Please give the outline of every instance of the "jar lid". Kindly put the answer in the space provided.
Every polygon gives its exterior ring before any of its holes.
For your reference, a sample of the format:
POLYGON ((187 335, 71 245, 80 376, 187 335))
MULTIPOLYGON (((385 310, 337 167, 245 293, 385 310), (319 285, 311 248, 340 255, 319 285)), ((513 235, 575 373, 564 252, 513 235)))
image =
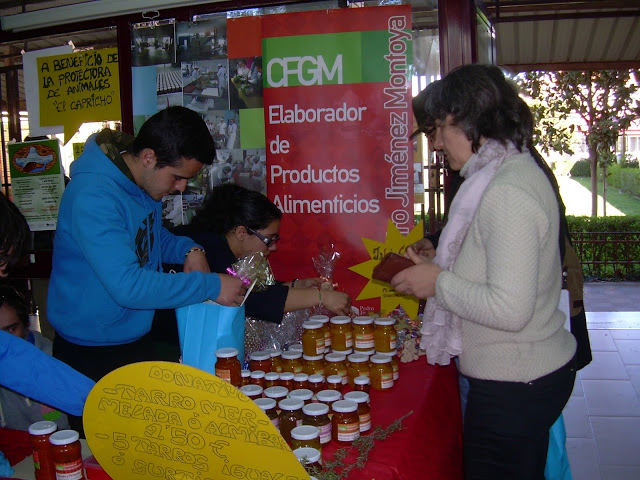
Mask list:
POLYGON ((343 413, 354 412, 357 410, 357 403, 353 401, 349 400, 340 400, 332 403, 332 408, 335 412, 339 413, 343 413))
POLYGON ((322 403, 333 402, 340 400, 341 396, 340 392, 333 390, 322 390, 316 394, 317 400, 322 403))
POLYGON ((349 400, 353 401, 357 403, 367 403, 369 400, 369 394, 365 392, 356 391, 352 391, 345 394, 344 397, 345 400, 349 400))
POLYGON ((311 321, 317 321, 323 323, 323 324, 329 322, 329 317, 326 315, 312 315, 314 316, 310 316, 309 319, 311 321))
POLYGON ((278 406, 281 410, 293 411, 301 409, 304 405, 303 399, 295 398, 287 398, 279 401, 278 406))
POLYGON ((273 348, 274 349, 269 349, 265 350, 270 354, 271 357, 277 357, 282 355, 282 350, 273 348))
POLYGON ((353 324, 360 325, 366 325, 373 324, 373 318, 366 316, 359 316, 357 317, 356 317, 352 320, 353 324))
POLYGON ((300 462, 300 463, 304 465, 308 464, 317 463, 320 461, 321 453, 317 449, 308 447, 299 448, 294 450, 293 452, 296 457, 300 462))
POLYGON ((335 354, 339 354, 345 356, 345 358, 353 352, 353 349, 350 348, 346 350, 341 350, 333 349, 332 353, 335 354))
POLYGON ((296 382, 301 382, 308 381, 308 379, 309 375, 304 373, 296 373, 298 374, 294 374, 293 380, 296 382))
POLYGON ((229 358, 236 357, 239 353, 238 349, 231 347, 227 347, 216 350, 215 354, 217 358, 229 358))
POLYGON ((360 363, 365 362, 369 359, 367 355, 360 353, 355 353, 353 354, 352 354, 347 357, 350 363, 360 363))
POLYGON ((273 386, 265 389, 264 392, 265 396, 272 398, 283 398, 287 396, 288 390, 286 387, 278 386, 273 386))
POLYGON ((269 360, 271 357, 270 353, 266 351, 256 351, 250 354, 250 360, 254 360, 259 361, 269 360))
POLYGON ((316 416, 321 415, 328 414, 329 408, 327 404, 321 403, 311 403, 303 406, 303 413, 310 416, 316 416))
POLYGON ((319 437, 320 431, 318 427, 307 425, 302 425, 293 428, 290 433, 293 439, 302 440, 312 440, 319 437))
POLYGON ((280 380, 284 381, 288 381, 293 380, 294 376, 295 375, 291 372, 282 372, 280 375, 280 380))
POLYGON ((263 391, 263 390, 262 386, 250 384, 252 385, 247 385, 240 387, 240 391, 244 394, 248 396, 251 396, 262 395, 263 391))
POLYGON ((331 318, 330 321, 333 324, 339 324, 337 325, 347 324, 351 323, 351 318, 347 316, 339 315, 331 318))
POLYGON ((30 434, 35 435, 44 435, 49 434, 53 432, 57 429, 57 424, 52 421, 39 421, 30 425, 28 430, 30 434))
POLYGON ((320 361, 324 359, 323 355, 303 355, 303 360, 312 361, 320 361))
POLYGON ((372 350, 358 350, 356 351, 357 353, 365 355, 369 357, 375 354, 376 353, 375 349, 370 349, 372 350))
POLYGON ((326 361, 331 362, 340 362, 345 360, 346 356, 342 354, 338 353, 334 352, 326 354, 324 358, 325 358, 326 361))
POLYGON ((265 376, 265 372, 261 370, 253 370, 255 371, 251 371, 250 377, 253 378, 264 378, 265 376))
POLYGON ((395 349, 394 351, 388 352, 376 352, 377 355, 380 355, 387 356, 393 359, 393 357, 397 357, 397 352, 395 349))
POLYGON ((296 389, 289 392, 289 398, 297 398, 304 401, 309 400, 313 397, 313 393, 311 390, 307 389, 296 389))
POLYGON ((342 376, 338 375, 329 375, 331 376, 327 377, 327 382, 333 384, 343 383, 342 382, 342 376))
POLYGON ((380 364, 389 363, 392 361, 391 357, 378 354, 374 354, 376 355, 372 355, 369 359, 372 363, 380 364))
POLYGON ((251 372, 249 371, 251 370, 241 370, 241 378, 250 377, 251 372))
POLYGON ((393 325, 397 322, 393 319, 389 317, 381 317, 376 319, 375 320, 375 324, 378 325, 393 325))
POLYGON ((324 381, 324 376, 320 374, 313 374, 309 376, 308 381, 311 383, 319 383, 324 381))
POLYGON ((49 438, 49 442, 54 445, 66 445, 74 442, 79 440, 79 433, 73 430, 62 430, 52 434, 49 438))
POLYGON ((303 350, 303 348, 302 344, 298 343, 297 343, 289 346, 288 350, 291 351, 302 352, 303 350))
POLYGON ((276 402, 274 399, 270 398, 259 398, 255 400, 254 401, 254 402, 260 409, 264 411, 268 410, 273 409, 276 407, 276 402))
POLYGON ((282 358, 286 360, 297 359, 301 358, 302 357, 302 353, 297 351, 293 351, 289 350, 282 353, 282 358))
POLYGON ((303 328, 306 329, 317 329, 322 328, 322 324, 321 322, 311 321, 305 321, 302 325, 303 328))
POLYGON ((269 372, 265 374, 265 380, 270 381, 278 380, 280 377, 280 375, 278 373, 274 372, 269 372))
POLYGON ((355 385, 366 385, 370 384, 370 380, 369 377, 365 376, 358 376, 353 380, 355 385))

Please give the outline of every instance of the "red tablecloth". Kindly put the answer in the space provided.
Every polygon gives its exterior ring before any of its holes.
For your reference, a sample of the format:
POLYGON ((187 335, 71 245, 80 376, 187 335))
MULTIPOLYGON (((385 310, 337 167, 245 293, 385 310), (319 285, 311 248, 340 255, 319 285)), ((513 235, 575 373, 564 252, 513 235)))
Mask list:
POLYGON ((23 459, 32 454, 32 451, 29 438, 29 432, 24 431, 0 428, 0 451, 2 451, 12 466, 22 461, 23 459))
MULTIPOLYGON (((400 365, 400 377, 390 392, 371 391, 371 413, 373 426, 386 426, 409 412, 414 412, 403 421, 404 429, 393 433, 387 440, 377 441, 363 470, 352 469, 349 480, 455 480, 462 479, 462 425, 456 367, 453 363, 446 367, 428 365, 423 357, 419 361, 400 365)), ((335 451, 340 447, 332 442, 323 447, 323 459, 332 458, 335 451)), ((351 452, 344 464, 352 463, 358 455, 351 452)))

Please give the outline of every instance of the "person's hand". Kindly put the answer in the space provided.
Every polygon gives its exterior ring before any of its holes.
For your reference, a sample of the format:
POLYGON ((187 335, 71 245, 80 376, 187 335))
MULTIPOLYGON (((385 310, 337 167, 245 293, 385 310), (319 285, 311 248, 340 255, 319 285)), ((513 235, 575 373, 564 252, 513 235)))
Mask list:
POLYGON ((186 255, 183 267, 183 272, 187 273, 197 271, 205 273, 210 273, 210 268, 208 263, 204 252, 200 250, 193 250, 186 255))
POLYGON ((334 290, 319 290, 321 293, 322 305, 337 315, 349 315, 351 312, 351 298, 346 293, 334 290))
POLYGON ((219 304, 227 306, 239 306, 243 301, 247 288, 239 278, 225 274, 218 274, 220 278, 221 283, 219 296, 214 300, 219 304))
POLYGON ((436 254, 436 251, 431 241, 426 238, 422 238, 410 246, 418 255, 429 258, 434 258, 436 254))
POLYGON ((435 296, 435 289, 437 277, 442 270, 437 264, 431 262, 420 256, 410 247, 406 251, 406 255, 417 264, 396 274, 391 280, 391 285, 400 293, 412 295, 418 298, 426 298, 435 296))
POLYGON ((319 277, 312 277, 314 278, 298 279, 295 280, 295 288, 317 288, 323 283, 323 279, 319 277))

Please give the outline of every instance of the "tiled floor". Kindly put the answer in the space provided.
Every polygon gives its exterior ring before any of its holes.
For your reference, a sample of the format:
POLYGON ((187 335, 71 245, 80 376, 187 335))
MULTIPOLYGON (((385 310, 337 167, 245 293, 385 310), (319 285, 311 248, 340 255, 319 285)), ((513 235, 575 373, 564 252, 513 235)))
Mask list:
POLYGON ((589 332, 593 354, 593 362, 579 372, 573 393, 564 411, 564 416, 567 432, 567 448, 574 480, 640 480, 640 283, 624 282, 620 283, 585 283, 585 302, 589 332))

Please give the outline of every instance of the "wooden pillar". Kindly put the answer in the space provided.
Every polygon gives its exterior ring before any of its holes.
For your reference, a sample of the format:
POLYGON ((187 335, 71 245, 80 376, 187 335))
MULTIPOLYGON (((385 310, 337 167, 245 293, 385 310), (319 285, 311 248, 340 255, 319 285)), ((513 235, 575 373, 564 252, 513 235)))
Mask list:
POLYGON ((440 36, 440 50, 441 72, 442 76, 458 66, 474 63, 476 47, 475 5, 473 0, 438 0, 438 20, 440 36))

